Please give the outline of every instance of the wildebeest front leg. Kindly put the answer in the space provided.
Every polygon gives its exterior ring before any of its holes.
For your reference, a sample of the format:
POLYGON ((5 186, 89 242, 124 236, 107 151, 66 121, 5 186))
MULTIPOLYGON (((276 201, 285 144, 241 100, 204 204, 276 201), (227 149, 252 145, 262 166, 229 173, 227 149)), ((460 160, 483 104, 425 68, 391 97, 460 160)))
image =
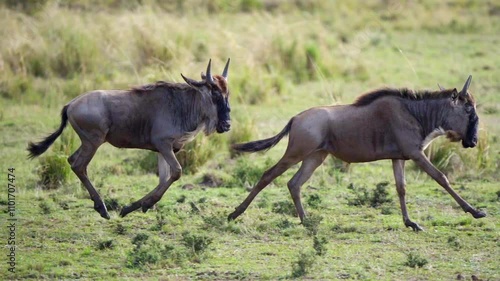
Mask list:
POLYGON ((170 167, 166 162, 161 153, 157 153, 158 163, 158 175, 160 179, 160 183, 163 179, 163 181, 167 181, 170 176, 170 167))
POLYGON ((455 200, 465 212, 471 213, 474 218, 481 218, 486 216, 486 213, 483 212, 474 208, 467 202, 456 193, 452 188, 446 176, 435 167, 426 157, 423 152, 421 152, 411 157, 418 165, 447 191, 455 200))
POLYGON ((171 185, 174 182, 180 178, 182 172, 182 168, 176 158, 171 146, 166 148, 159 148, 160 152, 164 159, 166 165, 161 165, 159 157, 159 169, 168 167, 170 165, 170 177, 166 179, 169 173, 159 170, 160 178, 159 183, 155 189, 139 200, 135 202, 130 205, 123 208, 120 214, 121 218, 127 215, 127 214, 140 208, 145 212, 158 202, 166 191, 171 185))
POLYGON ((404 223, 406 227, 411 227, 415 231, 422 231, 423 229, 416 223, 410 220, 408 214, 405 199, 405 192, 406 194, 405 187, 406 183, 405 182, 404 170, 405 162, 404 160, 392 160, 394 174, 396 187, 400 203, 401 210, 404 223))

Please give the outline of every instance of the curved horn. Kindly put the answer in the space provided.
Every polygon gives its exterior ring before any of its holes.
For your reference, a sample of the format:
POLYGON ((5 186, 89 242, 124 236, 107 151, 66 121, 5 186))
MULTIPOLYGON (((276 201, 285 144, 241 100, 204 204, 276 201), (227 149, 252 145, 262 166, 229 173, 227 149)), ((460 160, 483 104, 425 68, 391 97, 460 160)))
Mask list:
POLYGON ((468 92, 467 92, 471 82, 472 77, 470 74, 469 76, 465 83, 463 88, 460 93, 462 95, 468 95, 468 92))
POLYGON ((215 82, 213 80, 213 78, 211 74, 211 59, 210 59, 207 67, 206 74, 206 81, 211 83, 215 82))
POLYGON ((227 62, 223 71, 222 75, 227 81, 228 75, 228 70, 230 62, 230 58, 228 58, 227 62))
POLYGON ((439 84, 437 84, 440 90, 442 91, 447 90, 443 87, 438 83, 439 84))

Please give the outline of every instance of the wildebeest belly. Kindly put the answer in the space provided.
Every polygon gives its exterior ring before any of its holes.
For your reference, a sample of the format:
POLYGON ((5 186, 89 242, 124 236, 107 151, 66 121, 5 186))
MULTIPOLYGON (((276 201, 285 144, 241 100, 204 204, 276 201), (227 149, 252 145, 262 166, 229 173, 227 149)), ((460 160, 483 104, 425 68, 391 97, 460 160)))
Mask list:
POLYGON ((145 149, 156 150, 151 143, 151 127, 143 122, 138 122, 133 124, 123 124, 120 126, 117 125, 111 126, 106 137, 106 141, 116 147, 123 148, 140 148, 145 149))
POLYGON ((367 162, 385 159, 404 159, 403 155, 395 141, 393 141, 391 137, 383 134, 378 134, 374 133, 367 136, 362 134, 355 136, 344 136, 341 138, 338 136, 331 137, 327 143, 326 149, 334 156, 348 163, 367 162))

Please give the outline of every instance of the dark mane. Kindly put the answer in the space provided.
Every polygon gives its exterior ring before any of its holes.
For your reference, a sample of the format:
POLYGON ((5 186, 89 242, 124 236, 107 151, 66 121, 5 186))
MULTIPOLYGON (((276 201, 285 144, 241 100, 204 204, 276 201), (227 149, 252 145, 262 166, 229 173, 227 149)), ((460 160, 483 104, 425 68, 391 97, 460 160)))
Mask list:
POLYGON ((428 91, 430 90, 415 91, 405 88, 398 89, 388 88, 383 88, 369 92, 357 98, 357 100, 351 105, 358 106, 365 106, 382 97, 390 96, 413 100, 436 99, 447 98, 451 97, 452 93, 455 90, 451 89, 442 91, 428 91))
POLYGON ((174 83, 163 81, 157 81, 157 82, 149 84, 134 87, 130 90, 136 93, 146 93, 151 92, 157 89, 158 88, 168 88, 173 86, 177 87, 181 87, 183 86, 190 87, 186 84, 180 83, 174 83))

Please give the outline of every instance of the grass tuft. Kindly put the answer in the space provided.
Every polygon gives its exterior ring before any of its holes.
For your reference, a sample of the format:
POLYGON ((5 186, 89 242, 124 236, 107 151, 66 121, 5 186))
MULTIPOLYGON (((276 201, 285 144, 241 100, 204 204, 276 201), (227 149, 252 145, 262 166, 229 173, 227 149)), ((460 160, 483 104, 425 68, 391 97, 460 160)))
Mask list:
POLYGON ((407 254, 407 261, 403 264, 406 266, 413 268, 419 268, 424 266, 428 263, 427 259, 426 259, 415 252, 411 252, 407 254))

